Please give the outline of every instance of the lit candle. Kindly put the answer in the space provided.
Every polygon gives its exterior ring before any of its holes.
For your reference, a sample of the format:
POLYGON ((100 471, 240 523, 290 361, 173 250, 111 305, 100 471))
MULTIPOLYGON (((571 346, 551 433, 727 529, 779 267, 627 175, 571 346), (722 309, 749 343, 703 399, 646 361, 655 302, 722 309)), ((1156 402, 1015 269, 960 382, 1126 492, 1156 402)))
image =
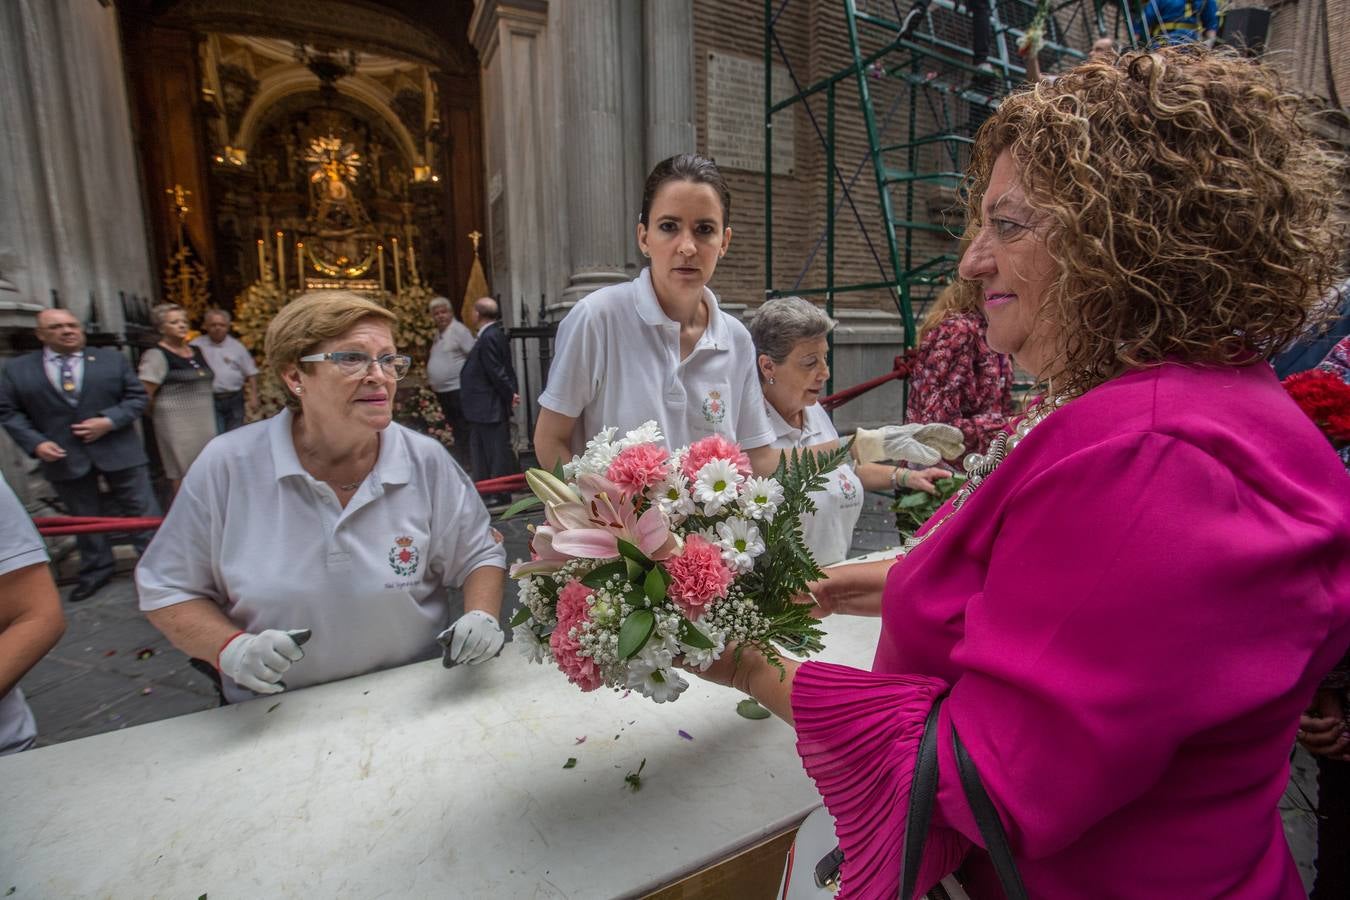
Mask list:
POLYGON ((284 235, 282 231, 277 231, 275 235, 276 241, 277 279, 278 285, 283 291, 285 285, 284 256, 284 235))
POLYGON ((396 295, 401 295, 401 274, 399 250, 397 237, 391 237, 394 272, 395 292, 396 295))
POLYGON ((379 278, 379 288, 381 292, 385 292, 385 276, 384 247, 380 243, 377 247, 378 270, 379 278))
POLYGON ((305 288, 304 265, 304 246, 303 242, 296 242, 297 269, 297 289, 303 292, 305 288))
POLYGON ((259 279, 260 283, 265 277, 266 270, 265 251, 263 239, 257 239, 257 249, 259 268, 259 279))

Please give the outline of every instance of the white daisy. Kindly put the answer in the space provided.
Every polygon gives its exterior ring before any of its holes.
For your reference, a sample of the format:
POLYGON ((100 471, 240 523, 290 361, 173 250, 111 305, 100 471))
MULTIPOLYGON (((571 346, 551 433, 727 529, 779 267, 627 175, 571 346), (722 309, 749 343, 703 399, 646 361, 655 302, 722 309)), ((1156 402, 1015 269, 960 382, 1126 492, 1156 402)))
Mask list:
POLYGON ((627 668, 626 687, 635 690, 659 703, 675 700, 690 684, 670 667, 672 658, 669 650, 649 648, 629 662, 627 668))
POLYGON ((677 524, 697 510, 690 495, 684 478, 676 471, 653 489, 651 495, 663 513, 672 524, 677 524))
POLYGON ((513 640, 519 648, 521 653, 530 663, 543 663, 551 659, 551 650, 547 640, 540 638, 529 623, 523 623, 513 628, 513 640))
POLYGON ((764 553, 766 547, 758 527, 749 520, 734 516, 716 524, 717 539, 716 543, 722 550, 722 558, 734 574, 745 574, 753 570, 754 558, 764 553))
POLYGON ((700 469, 692 491, 693 498, 703 505, 705 515, 714 516, 721 512, 723 508, 736 501, 739 485, 745 480, 732 462, 722 459, 712 459, 700 469))
POLYGON ((725 650, 725 638, 720 629, 706 625, 700 625, 699 630, 715 645, 710 649, 697 648, 681 643, 680 647, 685 665, 703 671, 710 667, 722 654, 725 650))
POLYGON ((741 491, 740 504, 746 515, 753 519, 770 520, 784 500, 784 491, 781 485, 776 479, 769 477, 756 477, 748 480, 741 491))

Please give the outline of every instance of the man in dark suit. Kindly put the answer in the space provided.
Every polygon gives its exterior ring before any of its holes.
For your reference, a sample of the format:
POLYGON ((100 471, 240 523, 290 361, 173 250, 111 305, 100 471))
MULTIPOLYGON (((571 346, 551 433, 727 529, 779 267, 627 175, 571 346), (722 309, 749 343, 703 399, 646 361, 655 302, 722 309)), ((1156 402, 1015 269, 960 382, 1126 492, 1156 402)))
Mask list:
MULTIPOLYGON (((68 310, 50 309, 38 313, 36 333, 45 349, 13 358, 0 374, 0 423, 23 450, 41 461, 43 476, 50 482, 71 516, 103 515, 99 495, 99 476, 106 482, 119 515, 156 516, 160 512, 150 484, 147 460, 140 435, 133 426, 147 407, 147 396, 125 356, 112 349, 86 348, 83 326, 68 310)), ((73 603, 88 598, 111 579, 114 569, 112 550, 106 534, 85 534, 76 536, 81 558, 79 582, 69 598, 73 603)), ((144 531, 135 538, 138 551, 149 541, 144 531)))
MULTIPOLYGON (((460 374, 460 391, 463 416, 469 424, 473 476, 476 481, 514 474, 518 467, 510 442, 510 412, 519 402, 517 382, 508 340, 501 324, 498 306, 494 298, 484 297, 476 301, 474 308, 481 325, 477 338, 460 374)), ((510 502, 509 493, 484 498, 490 503, 510 502)))

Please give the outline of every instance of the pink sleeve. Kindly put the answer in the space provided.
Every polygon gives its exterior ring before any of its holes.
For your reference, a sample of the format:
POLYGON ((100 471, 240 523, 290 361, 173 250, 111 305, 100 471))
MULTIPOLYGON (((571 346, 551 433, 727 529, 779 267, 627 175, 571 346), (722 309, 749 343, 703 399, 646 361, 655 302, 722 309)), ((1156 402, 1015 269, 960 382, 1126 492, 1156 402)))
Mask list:
POLYGON ((1316 621, 1317 578, 1326 572, 1326 525, 1288 516, 1209 454, 1184 440, 1155 433, 1135 433, 1083 448, 1030 477, 1005 504, 983 590, 966 604, 964 639, 952 656, 963 670, 941 715, 939 799, 933 822, 979 837, 955 773, 948 723, 954 721, 1008 830, 1014 856, 1034 860, 1052 855, 1079 839, 1087 830, 1153 789, 1188 743, 1221 735, 1236 746, 1261 736, 1260 728, 1284 728, 1283 706, 1290 731, 1298 710, 1297 685, 1325 637, 1327 621, 1316 621))
MULTIPOLYGON (((930 706, 946 689, 945 681, 918 675, 883 675, 832 664, 807 662, 797 670, 791 696, 800 756, 837 824, 837 836, 844 854, 841 898, 894 898, 899 886, 901 856, 910 789, 917 749, 930 706)), ((917 883, 920 895, 957 866, 970 843, 950 828, 932 828, 917 883)))

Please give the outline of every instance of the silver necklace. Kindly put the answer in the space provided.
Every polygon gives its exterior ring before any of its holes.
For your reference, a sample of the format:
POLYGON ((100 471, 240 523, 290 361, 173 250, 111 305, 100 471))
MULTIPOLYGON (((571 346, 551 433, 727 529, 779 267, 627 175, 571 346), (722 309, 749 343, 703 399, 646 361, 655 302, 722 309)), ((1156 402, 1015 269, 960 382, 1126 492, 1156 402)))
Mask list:
POLYGON ((912 534, 902 545, 900 556, 906 555, 938 531, 945 522, 957 513, 975 491, 1032 429, 1062 405, 1066 398, 1056 398, 1041 403, 1027 413, 1012 431, 998 434, 985 454, 968 454, 963 465, 968 479, 955 496, 947 513, 923 534, 912 534))

